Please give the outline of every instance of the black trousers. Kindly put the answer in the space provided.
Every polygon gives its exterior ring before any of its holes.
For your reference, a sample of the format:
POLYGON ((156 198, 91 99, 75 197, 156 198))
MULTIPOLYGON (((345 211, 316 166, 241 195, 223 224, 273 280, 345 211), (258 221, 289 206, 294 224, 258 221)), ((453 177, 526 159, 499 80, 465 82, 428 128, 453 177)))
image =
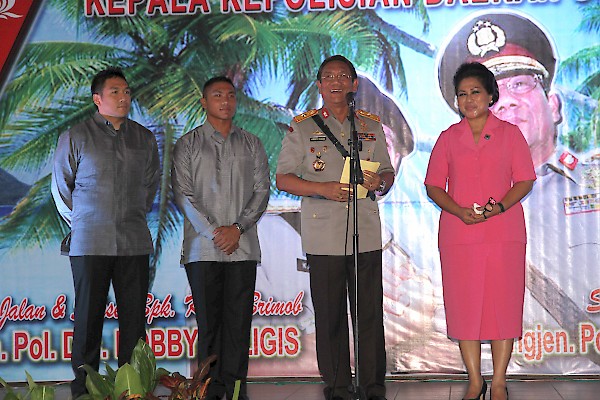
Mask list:
POLYGON ((139 339, 146 340, 145 321, 145 310, 149 284, 149 255, 139 255, 137 256, 70 256, 75 293, 74 331, 71 362, 75 377, 71 385, 72 396, 75 398, 87 392, 85 385, 86 372, 80 366, 87 364, 97 370, 99 369, 103 324, 109 288, 112 281, 118 312, 119 332, 118 365, 120 366, 130 361, 133 350, 139 339))
POLYGON ((248 368, 250 336, 256 275, 257 261, 244 261, 240 262, 194 262, 184 265, 192 293, 198 328, 197 357, 199 362, 211 355, 217 355, 217 360, 210 370, 211 383, 208 389, 206 400, 220 399, 226 394, 228 399, 232 399, 236 379, 241 381, 239 400, 248 399, 246 385, 248 368))
MULTIPOLYGON (((322 377, 327 386, 325 390, 326 398, 333 389, 335 397, 349 398, 348 387, 352 385, 350 359, 347 302, 349 293, 352 320, 355 321, 354 302, 354 269, 352 256, 306 255, 310 270, 311 295, 315 311, 317 360, 322 377)), ((385 396, 386 359, 383 322, 382 251, 359 253, 358 261, 359 375, 359 385, 368 398, 376 396, 385 396)))

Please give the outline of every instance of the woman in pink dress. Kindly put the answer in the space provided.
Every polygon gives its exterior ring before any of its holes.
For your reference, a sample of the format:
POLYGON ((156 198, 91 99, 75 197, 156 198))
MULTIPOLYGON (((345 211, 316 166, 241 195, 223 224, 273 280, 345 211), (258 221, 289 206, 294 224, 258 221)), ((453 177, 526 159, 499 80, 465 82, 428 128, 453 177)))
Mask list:
POLYGON ((493 368, 491 394, 493 400, 509 398, 506 386, 506 371, 511 356, 514 340, 522 335, 522 322, 525 281, 525 259, 526 235, 523 211, 520 201, 531 189, 536 176, 528 146, 518 127, 498 119, 488 110, 499 98, 498 86, 493 74, 483 64, 467 63, 460 66, 453 79, 458 106, 462 120, 441 133, 432 152, 425 181, 428 196, 442 209, 439 230, 439 244, 448 337, 458 341, 462 357, 468 372, 469 383, 465 399, 485 399, 487 384, 481 375, 481 341, 491 341, 493 368))

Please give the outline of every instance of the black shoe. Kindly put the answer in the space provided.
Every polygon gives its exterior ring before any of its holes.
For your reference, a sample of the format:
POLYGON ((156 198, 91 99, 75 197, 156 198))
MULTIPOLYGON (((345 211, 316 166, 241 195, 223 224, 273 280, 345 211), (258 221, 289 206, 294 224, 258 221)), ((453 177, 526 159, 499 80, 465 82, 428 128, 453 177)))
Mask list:
POLYGON ((481 399, 485 400, 487 389, 487 384, 485 380, 485 378, 483 381, 481 390, 479 394, 476 398, 468 399, 462 399, 465 400, 481 400, 481 399))
POLYGON ((367 400, 388 400, 383 396, 372 396, 374 397, 371 397, 367 400))
POLYGON ((333 389, 329 387, 325 387, 323 391, 325 400, 347 400, 349 395, 345 395, 347 396, 345 398, 344 395, 340 396, 339 393, 344 393, 343 389, 338 388, 338 393, 337 395, 332 393, 333 389))

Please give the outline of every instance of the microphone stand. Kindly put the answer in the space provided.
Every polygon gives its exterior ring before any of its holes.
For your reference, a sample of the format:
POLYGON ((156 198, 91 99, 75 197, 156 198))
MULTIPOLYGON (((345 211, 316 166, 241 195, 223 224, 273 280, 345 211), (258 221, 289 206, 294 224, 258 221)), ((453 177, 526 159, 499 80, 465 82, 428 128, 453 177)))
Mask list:
POLYGON ((360 386, 359 373, 359 339, 358 296, 358 265, 359 243, 358 216, 358 185, 364 183, 364 176, 361 168, 359 154, 359 142, 355 124, 355 106, 354 93, 351 92, 347 94, 347 100, 349 108, 349 113, 348 118, 350 122, 351 129, 351 133, 349 141, 350 149, 350 175, 349 179, 352 186, 352 198, 354 229, 353 236, 353 258, 354 284, 352 289, 354 294, 354 318, 353 325, 354 347, 354 368, 355 372, 353 390, 353 399, 358 400, 366 399, 366 395, 360 386))

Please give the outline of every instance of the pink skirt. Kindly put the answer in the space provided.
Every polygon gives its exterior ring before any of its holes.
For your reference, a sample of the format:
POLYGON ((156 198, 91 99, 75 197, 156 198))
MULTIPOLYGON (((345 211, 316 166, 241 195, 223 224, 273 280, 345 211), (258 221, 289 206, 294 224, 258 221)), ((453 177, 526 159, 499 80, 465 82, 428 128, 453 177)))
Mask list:
POLYGON ((523 307, 525 284, 525 254, 526 244, 518 242, 503 242, 501 243, 491 243, 443 246, 440 250, 442 271, 443 293, 445 307, 448 337, 457 340, 496 340, 520 338, 522 334, 523 307))

